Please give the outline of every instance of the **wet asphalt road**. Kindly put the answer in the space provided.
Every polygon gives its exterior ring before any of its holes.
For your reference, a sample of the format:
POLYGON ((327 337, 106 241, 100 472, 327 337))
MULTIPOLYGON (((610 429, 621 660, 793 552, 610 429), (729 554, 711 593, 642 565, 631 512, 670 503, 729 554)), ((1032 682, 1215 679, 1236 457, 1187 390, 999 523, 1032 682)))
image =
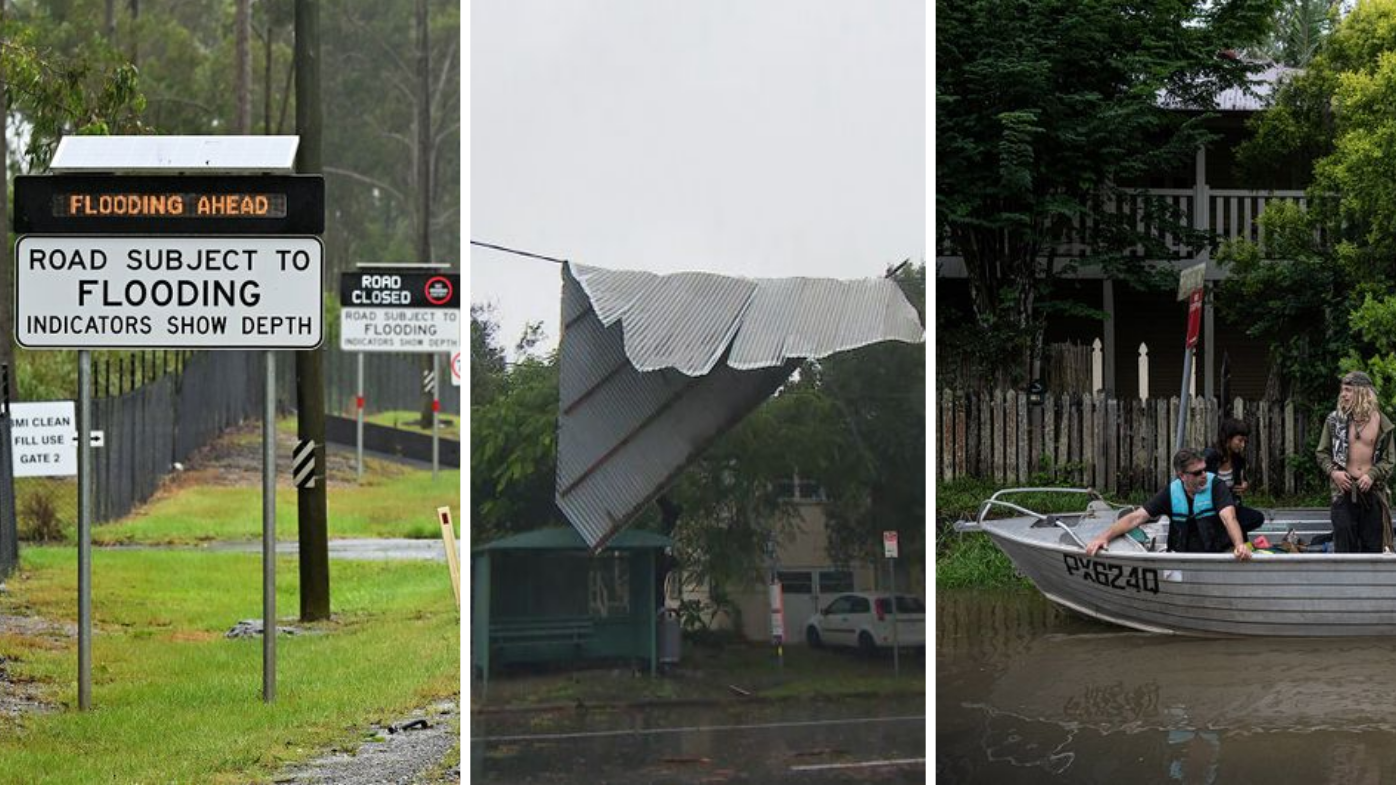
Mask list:
POLYGON ((470 722, 471 781, 479 783, 774 783, 872 782, 885 783, 920 783, 925 781, 925 704, 921 695, 908 698, 654 708, 620 711, 570 711, 558 713, 476 714, 470 722))

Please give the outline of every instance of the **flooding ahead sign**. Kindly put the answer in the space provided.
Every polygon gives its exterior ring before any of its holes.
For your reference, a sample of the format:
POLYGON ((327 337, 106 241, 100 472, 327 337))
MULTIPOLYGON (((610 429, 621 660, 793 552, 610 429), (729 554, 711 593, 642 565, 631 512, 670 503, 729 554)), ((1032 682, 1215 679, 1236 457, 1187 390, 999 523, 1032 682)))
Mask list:
POLYGON ((311 349, 322 342, 323 256, 321 241, 314 237, 190 236, 179 237, 53 236, 24 235, 16 242, 16 340, 26 348, 102 348, 311 349))

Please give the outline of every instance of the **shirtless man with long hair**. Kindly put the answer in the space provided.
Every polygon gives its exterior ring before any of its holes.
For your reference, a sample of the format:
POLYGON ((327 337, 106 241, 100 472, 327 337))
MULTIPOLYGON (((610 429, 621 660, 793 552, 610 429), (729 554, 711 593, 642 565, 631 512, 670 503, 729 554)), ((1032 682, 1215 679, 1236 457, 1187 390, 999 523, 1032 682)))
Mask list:
POLYGON ((1396 448, 1392 448, 1396 427, 1379 409, 1374 386, 1369 376, 1358 370, 1343 376, 1336 409, 1326 417, 1316 454, 1319 465, 1329 476, 1332 493, 1332 521, 1335 552, 1356 552, 1379 553, 1392 544, 1387 482, 1396 463, 1396 448))

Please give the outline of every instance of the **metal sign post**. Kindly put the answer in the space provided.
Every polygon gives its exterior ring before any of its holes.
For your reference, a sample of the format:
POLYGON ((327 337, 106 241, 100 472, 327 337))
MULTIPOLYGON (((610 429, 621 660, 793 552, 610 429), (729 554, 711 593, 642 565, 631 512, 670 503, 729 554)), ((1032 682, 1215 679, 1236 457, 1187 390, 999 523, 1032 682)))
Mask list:
POLYGON ((1186 336, 1179 409, 1174 448, 1175 453, 1183 448, 1186 431, 1190 395, 1193 355, 1198 338, 1203 305, 1203 293, 1205 285, 1205 274, 1207 265, 1205 262, 1183 270, 1180 274, 1178 301, 1189 301, 1187 338, 1186 336))
POLYGON ((892 622, 894 665, 894 677, 899 678, 900 671, 899 662, 899 636, 897 612, 897 600, 895 578, 895 560, 898 555, 898 533, 894 531, 884 531, 883 535, 884 547, 884 554, 887 560, 889 572, 889 583, 891 592, 890 609, 890 614, 892 622))
POLYGON ((364 431, 365 401, 364 382, 364 368, 365 358, 363 353, 357 353, 356 417, 356 454, 357 480, 362 481, 364 465, 363 447, 364 431))
POLYGON ((778 578, 773 578, 769 588, 769 598, 771 610, 771 627, 773 642, 776 648, 779 669, 783 671, 783 642, 785 635, 784 613, 783 606, 783 587, 778 578))
POLYGON ((92 450, 90 434, 93 430, 92 411, 91 356, 86 349, 78 352, 78 379, 79 397, 77 449, 78 453, 78 658, 78 701, 80 710, 86 711, 91 708, 91 528, 93 494, 92 489, 92 450))
POLYGON ((268 350, 265 354, 265 391, 263 437, 263 613, 263 702, 274 703, 276 690, 276 636, 277 624, 275 591, 276 527, 276 388, 275 353, 268 350))

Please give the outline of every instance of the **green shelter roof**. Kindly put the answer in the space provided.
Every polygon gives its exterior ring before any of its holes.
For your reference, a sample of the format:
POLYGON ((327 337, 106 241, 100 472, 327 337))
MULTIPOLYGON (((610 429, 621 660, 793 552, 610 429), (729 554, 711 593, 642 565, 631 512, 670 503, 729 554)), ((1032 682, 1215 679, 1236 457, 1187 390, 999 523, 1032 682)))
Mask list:
MULTIPOLYGON (((475 553, 500 550, 589 550, 588 546, 576 529, 558 527, 531 531, 497 540, 473 549, 475 553)), ((661 534, 640 530, 626 529, 606 543, 605 550, 623 550, 660 549, 672 546, 673 540, 661 534)))

